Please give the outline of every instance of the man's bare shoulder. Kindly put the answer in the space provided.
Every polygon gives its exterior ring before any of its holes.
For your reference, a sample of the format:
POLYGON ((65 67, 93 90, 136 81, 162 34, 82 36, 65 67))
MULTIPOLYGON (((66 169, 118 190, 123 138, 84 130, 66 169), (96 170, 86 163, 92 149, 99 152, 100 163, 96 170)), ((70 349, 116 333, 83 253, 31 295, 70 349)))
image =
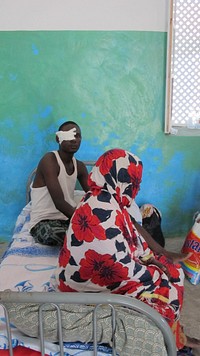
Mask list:
POLYGON ((59 167, 55 154, 52 152, 47 152, 41 159, 38 165, 37 169, 38 173, 42 173, 43 175, 48 174, 51 172, 55 172, 57 174, 59 171, 59 167))
POLYGON ((87 169, 87 168, 84 162, 76 159, 77 165, 77 169, 78 175, 88 170, 87 169))
POLYGON ((84 191, 86 192, 89 190, 88 181, 87 183, 88 177, 88 173, 87 168, 84 162, 77 160, 77 177, 84 191))
POLYGON ((77 164, 77 168, 78 166, 83 167, 83 166, 86 167, 85 163, 84 162, 77 159, 76 160, 77 164))
POLYGON ((39 163, 39 166, 49 164, 47 163, 52 163, 52 164, 57 162, 56 157, 54 153, 55 152, 47 152, 41 159, 39 163))
POLYGON ((42 157, 38 165, 35 178, 34 180, 33 187, 38 187, 43 186, 47 184, 46 180, 50 179, 53 177, 57 177, 57 176, 59 173, 59 167, 54 153, 52 152, 48 152, 42 157))

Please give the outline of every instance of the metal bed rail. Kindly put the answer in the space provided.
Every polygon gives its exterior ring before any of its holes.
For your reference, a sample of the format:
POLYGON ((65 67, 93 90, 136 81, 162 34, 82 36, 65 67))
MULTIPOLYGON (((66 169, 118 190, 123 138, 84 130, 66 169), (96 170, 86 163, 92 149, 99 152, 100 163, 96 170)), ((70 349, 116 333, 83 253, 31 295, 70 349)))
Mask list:
POLYGON ((121 306, 129 308, 149 318, 162 332, 168 356, 176 356, 177 354, 175 340, 171 330, 165 319, 156 311, 152 308, 139 300, 125 296, 102 293, 59 293, 53 292, 49 293, 43 292, 25 292, 25 293, 9 291, 0 292, 0 305, 2 305, 4 310, 6 321, 9 349, 9 355, 13 356, 12 339, 11 330, 9 324, 9 314, 6 308, 5 304, 14 303, 35 303, 40 304, 39 311, 39 335, 41 351, 41 355, 45 356, 44 334, 42 317, 43 307, 48 304, 52 305, 57 309, 58 329, 58 335, 60 351, 60 355, 64 356, 63 346, 62 329, 61 312, 58 304, 71 304, 94 305, 93 318, 93 344, 94 348, 93 355, 97 356, 97 327, 98 323, 97 312, 100 307, 106 305, 110 306, 112 317, 111 321, 112 325, 113 342, 112 349, 112 355, 116 356, 115 337, 116 318, 115 311, 115 306, 121 306))

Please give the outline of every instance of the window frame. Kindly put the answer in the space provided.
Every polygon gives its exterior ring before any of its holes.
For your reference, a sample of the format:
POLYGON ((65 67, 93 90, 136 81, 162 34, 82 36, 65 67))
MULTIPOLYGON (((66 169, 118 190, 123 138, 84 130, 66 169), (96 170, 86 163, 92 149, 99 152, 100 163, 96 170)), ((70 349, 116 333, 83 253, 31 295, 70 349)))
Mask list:
POLYGON ((172 120, 172 116, 173 82, 173 77, 172 73, 173 69, 173 61, 174 39, 175 28, 174 23, 174 15, 173 10, 174 4, 176 0, 169 0, 168 7, 168 18, 167 41, 167 47, 166 70, 166 82, 165 105, 165 121, 164 130, 165 134, 171 135, 186 136, 200 136, 200 129, 192 128, 188 128, 186 125, 182 126, 177 126, 173 125, 172 120))

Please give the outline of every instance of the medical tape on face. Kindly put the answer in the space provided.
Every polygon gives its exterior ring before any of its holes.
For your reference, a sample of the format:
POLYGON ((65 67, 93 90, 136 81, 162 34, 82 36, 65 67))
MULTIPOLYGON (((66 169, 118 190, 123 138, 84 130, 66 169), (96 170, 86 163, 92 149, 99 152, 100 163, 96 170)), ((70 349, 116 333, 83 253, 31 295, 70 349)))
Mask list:
POLYGON ((56 132, 56 134, 58 138, 60 145, 63 141, 67 141, 74 140, 76 135, 76 128, 73 128, 68 131, 60 131, 56 132))

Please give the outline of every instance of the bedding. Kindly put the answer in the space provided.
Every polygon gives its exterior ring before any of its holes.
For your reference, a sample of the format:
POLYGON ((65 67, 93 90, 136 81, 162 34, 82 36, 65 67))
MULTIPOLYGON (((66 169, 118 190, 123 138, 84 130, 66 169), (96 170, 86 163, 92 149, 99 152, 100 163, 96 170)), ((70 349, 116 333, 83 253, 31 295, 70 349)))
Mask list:
MULTIPOLYGON (((0 266, 0 291, 10 290, 21 292, 54 292, 54 288, 50 281, 53 280, 54 271, 56 267, 59 248, 57 247, 45 246, 35 243, 29 232, 29 224, 31 203, 29 202, 22 211, 17 220, 11 243, 3 256, 0 266)), ((117 307, 116 342, 116 348, 119 354, 123 356, 130 356, 134 349, 135 355, 152 356, 163 356, 167 355, 162 332, 145 317, 124 307, 117 307)), ((78 355, 90 356, 93 355, 92 335, 91 331, 92 315, 90 305, 78 305, 74 306, 66 304, 60 305, 62 316, 64 347, 64 352, 65 356, 78 355)), ((21 351, 21 355, 26 349, 26 356, 33 354, 34 351, 40 351, 40 343, 38 337, 38 321, 37 319, 38 303, 31 303, 27 305, 13 303, 8 305, 10 318, 12 324, 12 344, 15 349, 14 355, 21 351)), ((109 309, 104 308, 99 312, 98 317, 98 341, 102 344, 98 346, 98 356, 112 355, 112 351, 110 346, 113 338, 110 326, 111 313, 109 309)), ((45 354, 51 356, 55 356, 59 355, 59 347, 57 343, 57 326, 55 316, 55 311, 49 306, 46 307, 44 322, 45 324, 45 354)), ((0 356, 5 356, 8 345, 8 339, 5 324, 5 319, 2 306, 0 308, 0 356)))

